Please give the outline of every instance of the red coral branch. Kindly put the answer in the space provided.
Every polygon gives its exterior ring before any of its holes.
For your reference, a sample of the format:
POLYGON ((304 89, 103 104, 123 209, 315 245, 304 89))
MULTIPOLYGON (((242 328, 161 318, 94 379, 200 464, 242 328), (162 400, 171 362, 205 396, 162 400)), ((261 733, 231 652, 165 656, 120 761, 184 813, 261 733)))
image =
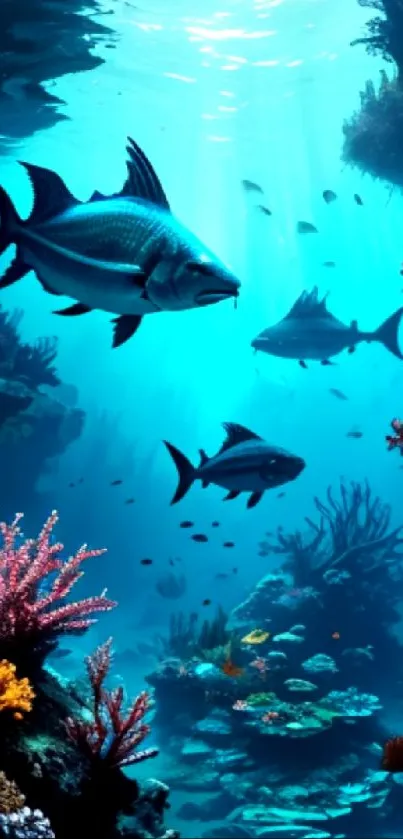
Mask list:
POLYGON ((122 717, 122 710, 124 695, 122 686, 110 692, 102 687, 111 665, 111 638, 106 643, 99 647, 94 654, 86 659, 87 668, 93 695, 93 720, 85 721, 68 718, 65 723, 69 737, 92 762, 98 762, 107 768, 128 766, 155 756, 159 751, 155 748, 140 750, 136 749, 149 733, 150 727, 142 721, 150 706, 148 692, 143 692, 138 695, 126 717, 122 717))
POLYGON ((94 621, 89 615, 110 610, 117 604, 108 599, 105 592, 98 596, 71 603, 60 605, 82 575, 81 565, 85 560, 103 554, 104 550, 88 550, 85 544, 66 562, 59 557, 64 546, 60 543, 50 544, 51 537, 59 516, 54 510, 36 540, 28 539, 21 542, 22 535, 19 523, 23 514, 17 514, 11 525, 0 523, 0 532, 3 538, 3 544, 0 550, 0 640, 9 641, 14 639, 21 640, 35 636, 35 638, 83 630, 90 626, 94 621), (46 595, 40 589, 52 573, 56 575, 46 595))

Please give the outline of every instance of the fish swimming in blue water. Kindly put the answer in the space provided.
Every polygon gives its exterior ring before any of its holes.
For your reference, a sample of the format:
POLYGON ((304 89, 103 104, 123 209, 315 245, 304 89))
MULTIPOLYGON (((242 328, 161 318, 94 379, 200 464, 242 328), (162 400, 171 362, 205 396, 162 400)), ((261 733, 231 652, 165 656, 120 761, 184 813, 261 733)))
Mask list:
POLYGON ((224 500, 233 500, 242 492, 250 493, 247 504, 248 508, 254 507, 261 499, 266 490, 279 486, 297 478, 305 467, 304 460, 282 449, 270 445, 259 436, 243 426, 232 423, 224 423, 226 438, 218 453, 209 459, 204 450, 200 450, 201 461, 199 467, 194 467, 183 453, 169 442, 164 442, 176 466, 179 477, 178 486, 170 504, 175 504, 183 498, 196 480, 201 480, 203 488, 212 483, 229 490, 224 500))
POLYGON ((67 316, 79 315, 98 309, 115 314, 113 347, 120 346, 135 333, 144 315, 164 311, 177 311, 200 307, 238 296, 240 283, 228 268, 172 214, 165 193, 153 168, 141 149, 129 137, 128 144, 128 176, 120 193, 109 197, 95 192, 89 202, 81 203, 70 193, 63 180, 53 171, 27 163, 22 164, 28 173, 34 192, 34 206, 27 221, 21 220, 6 191, 0 186, 0 255, 12 244, 16 244, 16 255, 0 281, 0 288, 5 288, 23 278, 30 270, 34 270, 44 289, 53 295, 65 295, 74 299, 75 303, 55 313, 67 316))
POLYGON ((368 343, 376 341, 381 343, 399 359, 403 359, 398 340, 399 328, 403 313, 403 307, 400 308, 373 332, 364 332, 359 330, 357 321, 353 320, 348 327, 328 311, 325 297, 320 300, 317 286, 310 292, 304 291, 297 300, 287 315, 278 323, 264 330, 252 342, 252 347, 273 356, 298 360, 302 367, 306 367, 306 360, 318 360, 324 365, 332 364, 329 359, 346 349, 352 354, 357 344, 364 341, 368 343))

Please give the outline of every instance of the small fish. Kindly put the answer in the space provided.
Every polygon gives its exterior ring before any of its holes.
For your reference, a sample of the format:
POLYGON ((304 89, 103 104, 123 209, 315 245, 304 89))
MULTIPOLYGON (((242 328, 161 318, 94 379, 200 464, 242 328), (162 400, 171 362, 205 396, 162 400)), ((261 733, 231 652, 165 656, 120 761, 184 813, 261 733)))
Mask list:
POLYGON ((186 529, 190 528, 194 526, 194 522, 193 522, 189 520, 185 520, 181 522, 180 523, 180 528, 185 529, 186 529))
POLYGON ((84 482, 84 478, 82 477, 78 480, 78 484, 82 484, 84 482))
POLYGON ((175 566, 173 565, 175 564, 172 558, 169 559, 169 563, 171 566, 175 566))
POLYGON ((211 526, 215 528, 220 526, 220 523, 217 521, 213 521, 211 526))
POLYGON ((215 579, 223 580, 228 578, 229 576, 229 574, 224 572, 219 572, 215 575, 215 579))
POLYGON ((354 199, 357 205, 362 206, 363 206, 363 201, 360 196, 356 193, 354 195, 354 199))
POLYGON ((50 653, 50 657, 56 660, 57 659, 61 659, 71 655, 72 652, 73 651, 67 648, 58 647, 50 653))
POLYGON ((232 570, 233 575, 234 574, 237 574, 238 572, 238 568, 236 567, 235 566, 232 570))
POLYGON ((232 660, 229 658, 222 664, 221 668, 222 672, 226 675, 233 678, 237 678, 243 675, 244 669, 233 664, 232 660))
POLYGON ((117 479, 110 482, 111 487, 112 486, 117 486, 122 484, 123 483, 122 479, 117 479))
POLYGON ((297 232, 302 235, 305 235, 313 233, 318 233, 317 229, 312 223, 304 221, 299 221, 297 224, 297 232))
POLYGON ((333 632, 331 637, 335 640, 339 640, 340 638, 340 633, 338 631, 334 631, 336 632, 333 632))
POLYGON ((203 600, 202 604, 203 606, 207 606, 211 605, 211 601, 212 602, 210 599, 206 599, 204 600, 203 600))
POLYGON ((278 499, 280 499, 284 497, 285 497, 286 493, 284 492, 280 492, 277 496, 278 499))
POLYGON ((140 564, 145 565, 143 566, 148 566, 152 564, 153 562, 153 560, 149 558, 144 558, 140 560, 140 564))
POLYGON ((191 537, 192 540, 199 543, 204 543, 208 542, 208 537, 204 534, 193 534, 191 537))
POLYGON ((272 215, 272 211, 268 208, 266 206, 259 204, 261 205, 257 205, 257 209, 263 214, 267 216, 271 216, 272 215))
POLYGON ((334 268, 336 267, 336 263, 333 261, 327 261, 323 262, 323 267, 330 268, 334 268))
POLYGON ((332 203, 337 200, 337 195, 334 191, 330 190, 324 190, 323 195, 324 201, 328 204, 332 203))
POLYGON ((235 545, 235 543, 231 541, 227 541, 223 543, 223 547, 228 548, 233 548, 235 545))
POLYGON ((76 302, 54 312, 65 317, 80 316, 97 309, 115 314, 113 346, 118 347, 130 338, 140 326, 143 316, 162 311, 180 311, 209 305, 239 296, 240 282, 208 248, 172 214, 166 194, 154 169, 142 150, 132 139, 128 138, 127 178, 121 192, 108 197, 97 191, 83 204, 73 196, 60 176, 52 170, 27 163, 22 164, 27 172, 34 191, 33 209, 28 219, 22 221, 5 189, 0 187, 0 216, 1 220, 0 249, 1 254, 12 244, 16 244, 16 255, 0 281, 0 288, 5 288, 19 281, 32 269, 45 290, 51 294, 72 297, 76 302))
POLYGON ((77 485, 73 482, 70 482, 69 484, 69 488, 72 488, 76 486, 77 485))
POLYGON ((341 401, 348 401, 348 397, 340 390, 336 388, 329 388, 329 393, 330 393, 334 396, 341 401))
POLYGON ((135 503, 135 498, 129 498, 125 500, 125 504, 127 505, 131 505, 131 504, 135 503))
POLYGON ((351 429, 346 435, 348 438, 359 439, 363 437, 363 433, 362 431, 351 429))
POLYGON ((252 341, 251 346, 255 349, 276 357, 298 360, 302 367, 307 367, 306 360, 319 360, 323 366, 333 363, 328 360, 346 349, 351 353, 360 342, 370 343, 376 341, 381 342, 396 358, 403 359, 403 355, 399 346, 399 329, 403 313, 403 306, 399 309, 373 332, 366 332, 359 330, 357 321, 353 320, 349 326, 334 317, 327 307, 326 295, 320 300, 318 288, 314 287, 312 291, 304 291, 281 321, 263 331, 252 341))
POLYGON ((264 193, 263 189, 256 183, 250 180, 245 179, 241 181, 241 182, 245 192, 250 193, 257 193, 263 195, 264 193))
POLYGON ((219 451, 211 459, 201 448, 199 466, 194 467, 183 453, 169 442, 164 443, 175 464, 179 478, 177 487, 170 504, 175 504, 183 498, 196 480, 200 480, 203 488, 212 483, 228 490, 224 500, 233 500, 243 492, 249 493, 247 507, 252 508, 260 501, 265 491, 284 484, 297 478, 305 467, 305 460, 281 448, 269 444, 254 432, 239 424, 225 422, 223 426, 227 435, 219 451))

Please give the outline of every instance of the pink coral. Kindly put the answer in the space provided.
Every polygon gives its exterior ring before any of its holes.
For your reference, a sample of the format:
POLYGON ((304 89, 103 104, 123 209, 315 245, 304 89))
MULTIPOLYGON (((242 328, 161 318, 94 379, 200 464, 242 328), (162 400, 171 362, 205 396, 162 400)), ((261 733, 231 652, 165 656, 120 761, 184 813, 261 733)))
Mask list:
POLYGON ((88 550, 84 544, 75 555, 64 561, 59 557, 64 546, 60 543, 51 544, 51 537, 59 515, 54 511, 46 521, 37 539, 23 540, 19 523, 23 514, 17 514, 12 524, 0 523, 3 544, 0 550, 0 642, 24 641, 33 638, 41 640, 59 634, 84 630, 95 621, 89 616, 96 612, 104 612, 114 607, 116 603, 108 599, 105 592, 98 596, 71 603, 62 603, 83 573, 81 566, 85 560, 101 555, 105 550, 88 550), (48 576, 55 573, 54 579, 48 583, 48 576))
POLYGON ((69 737, 92 762, 102 763, 103 768, 112 768, 128 766, 155 756, 159 751, 154 748, 142 750, 137 749, 150 731, 149 726, 142 721, 149 708, 149 696, 147 692, 140 693, 133 703, 125 718, 122 717, 123 688, 119 687, 111 692, 104 690, 103 684, 111 665, 111 638, 106 643, 99 647, 94 654, 86 659, 87 668, 93 695, 93 721, 68 718, 65 723, 69 737))

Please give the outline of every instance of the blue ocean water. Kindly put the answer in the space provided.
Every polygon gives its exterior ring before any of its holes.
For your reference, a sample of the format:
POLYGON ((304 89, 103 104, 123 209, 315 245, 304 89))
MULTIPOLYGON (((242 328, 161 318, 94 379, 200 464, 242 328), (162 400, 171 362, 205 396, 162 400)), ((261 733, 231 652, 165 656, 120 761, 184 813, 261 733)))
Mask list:
MULTIPOLYGON (((87 38, 89 54, 97 59, 92 68, 74 70, 75 43, 69 42, 73 67, 40 79, 42 89, 56 99, 47 126, 24 130, 24 109, 30 92, 9 84, 2 128, 4 138, 13 137, 0 160, 0 181, 25 219, 31 210, 32 190, 19 160, 56 170, 76 198, 86 202, 94 190, 118 193, 126 176, 126 137, 133 137, 155 167, 175 215, 228 265, 241 283, 239 299, 187 311, 161 313, 145 318, 134 338, 112 351, 111 314, 97 311, 73 319, 53 315, 60 302, 43 290, 34 273, 0 293, 4 310, 22 310, 19 333, 28 344, 46 336, 57 336, 56 368, 63 386, 56 392, 63 406, 84 411, 83 429, 48 461, 46 452, 33 486, 26 489, 23 462, 2 505, 6 519, 25 504, 26 536, 37 532, 52 508, 61 514, 57 532, 69 553, 85 542, 108 551, 87 566, 79 591, 89 597, 105 588, 118 605, 83 636, 60 641, 71 653, 51 664, 68 679, 81 675, 83 658, 112 634, 116 653, 112 684, 122 683, 130 696, 145 688, 150 675, 157 705, 150 740, 161 748, 159 757, 129 771, 134 778, 158 777, 172 789, 168 825, 186 836, 349 836, 399 836, 398 779, 378 777, 384 739, 402 734, 401 675, 396 656, 403 643, 400 610, 398 557, 382 555, 382 562, 395 562, 395 576, 373 583, 363 553, 344 582, 345 600, 337 590, 331 624, 308 610, 278 627, 269 606, 243 625, 243 634, 257 627, 281 633, 302 622, 309 636, 309 653, 333 654, 342 674, 344 649, 372 647, 372 673, 362 681, 358 664, 328 690, 356 689, 382 697, 376 715, 379 755, 366 720, 354 715, 354 737, 349 726, 297 740, 279 732, 276 747, 262 734, 264 758, 249 741, 248 729, 207 738, 208 750, 198 759, 182 758, 186 727, 204 718, 191 692, 163 708, 171 687, 154 683, 167 658, 178 658, 185 682, 199 656, 176 656, 157 639, 168 637, 171 615, 197 613, 199 626, 221 607, 228 616, 249 597, 263 576, 281 566, 283 555, 260 544, 308 527, 321 519, 314 498, 325 502, 329 485, 338 500, 341 486, 367 483, 390 511, 387 533, 401 524, 401 458, 384 443, 392 419, 401 413, 402 362, 379 343, 360 343, 354 353, 342 352, 330 366, 253 353, 250 341, 283 318, 301 294, 317 286, 330 311, 346 325, 356 319, 361 330, 373 331, 402 304, 401 193, 342 161, 343 125, 360 106, 360 92, 390 64, 350 42, 361 36, 375 9, 348 0, 206 0, 198 10, 184 0, 102 0, 78 11, 84 27, 101 27, 87 38), (162 441, 170 441, 197 465, 201 447, 212 457, 223 443, 225 422, 237 423, 303 458, 307 466, 297 480, 267 492, 255 508, 247 509, 245 494, 223 504, 224 489, 196 483, 177 506, 170 506, 178 475, 162 441), (326 795, 316 808, 291 789, 302 786, 326 785, 326 795), (188 789, 177 778, 191 766, 201 783, 188 789), (377 589, 381 603, 369 615, 365 587, 377 589), (315 225, 316 233, 301 236, 296 227, 301 219, 315 225), (185 591, 172 599, 172 574, 185 591), (22 126, 17 139, 10 128, 17 113, 22 126), (322 191, 332 189, 338 198, 327 204, 322 191), (363 605, 355 611, 351 603, 363 590, 363 605), (259 186, 260 192, 243 189, 245 179, 259 186), (297 818, 304 806, 313 818, 297 818), (189 819, 189 802, 200 805, 189 819), (301 778, 294 776, 295 764, 303 766, 301 778), (312 758, 308 769, 301 743, 312 758), (207 536, 207 541, 193 541, 194 533, 207 536), (346 775, 335 770, 344 760, 346 775), (226 772, 226 790, 218 779, 226 772)), ((231 713, 234 701, 248 697, 231 693, 235 680, 228 676, 230 688, 207 685, 209 708, 231 713)), ((293 656, 288 678, 305 678, 293 656)), ((12 451, 4 449, 5 471, 13 471, 12 451)), ((11 258, 8 251, 0 260, 3 271, 11 258)), ((286 591, 301 590, 293 580, 286 591)), ((268 649, 248 646, 249 654, 268 649)), ((251 662, 240 658, 245 674, 251 662)))

